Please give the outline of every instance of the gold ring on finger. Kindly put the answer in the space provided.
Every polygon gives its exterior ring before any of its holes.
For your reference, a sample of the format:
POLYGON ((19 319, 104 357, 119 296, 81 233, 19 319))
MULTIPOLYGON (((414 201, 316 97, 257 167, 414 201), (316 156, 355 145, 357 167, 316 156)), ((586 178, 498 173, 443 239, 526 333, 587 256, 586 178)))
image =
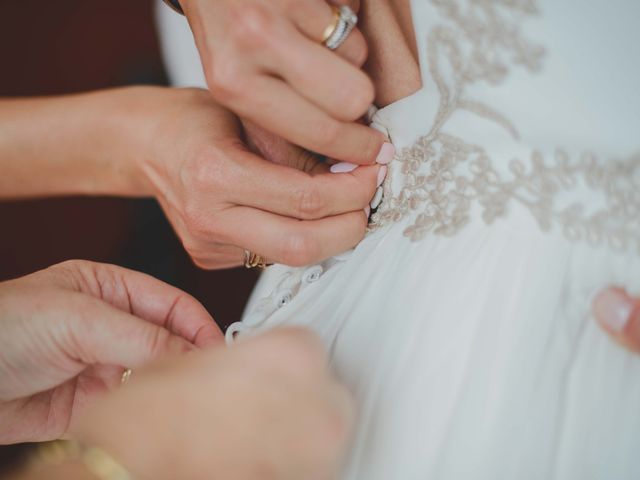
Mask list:
POLYGON ((122 385, 126 384, 129 380, 131 376, 132 372, 132 369, 128 368, 126 368, 123 372, 121 378, 121 385, 122 385))
POLYGON ((344 43, 358 23, 358 17, 350 7, 345 5, 338 7, 332 7, 334 14, 334 18, 330 25, 325 29, 322 42, 328 49, 335 50, 338 48, 344 43))
POLYGON ((261 255, 257 254, 245 249, 244 252, 244 264, 245 268, 249 269, 256 268, 263 269, 270 265, 266 261, 261 255))

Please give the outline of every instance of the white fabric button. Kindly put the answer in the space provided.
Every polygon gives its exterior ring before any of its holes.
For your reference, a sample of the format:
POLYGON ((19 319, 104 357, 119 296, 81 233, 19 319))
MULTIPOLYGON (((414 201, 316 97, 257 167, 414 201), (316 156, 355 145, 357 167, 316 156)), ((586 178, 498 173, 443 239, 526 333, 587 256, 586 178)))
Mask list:
POLYGON ((241 322, 236 322, 229 326, 226 331, 225 336, 225 341, 227 345, 232 345, 238 335, 247 330, 246 326, 241 322))
POLYGON ((274 301, 276 307, 281 308, 290 303, 293 298, 293 294, 291 290, 283 290, 276 293, 274 301))
POLYGON ((382 200, 383 196, 383 189, 382 187, 378 187, 372 200, 370 204, 370 209, 374 210, 379 206, 382 200))
POLYGON ((313 283, 319 280, 324 271, 321 265, 317 265, 309 268, 305 271, 302 277, 302 281, 307 284, 313 283))

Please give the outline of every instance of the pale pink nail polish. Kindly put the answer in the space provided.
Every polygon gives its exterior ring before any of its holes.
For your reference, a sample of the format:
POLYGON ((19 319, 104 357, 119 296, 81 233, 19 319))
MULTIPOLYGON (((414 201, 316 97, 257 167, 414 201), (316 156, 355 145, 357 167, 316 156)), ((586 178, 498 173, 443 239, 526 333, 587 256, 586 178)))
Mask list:
POLYGON ((367 218, 369 218, 371 211, 371 209, 369 205, 367 205, 364 209, 365 214, 367 218))
POLYGON ((348 173, 356 169, 358 166, 357 164, 353 164, 348 162, 341 162, 336 164, 335 164, 330 167, 330 172, 333 173, 348 173))
POLYGON ((391 162, 395 155, 396 151, 394 146, 390 143, 387 142, 383 144, 381 149, 376 159, 376 163, 385 165, 391 162))
POLYGON ((382 165, 384 166, 381 166, 378 172, 377 183, 377 187, 381 186, 385 179, 387 174, 388 168, 386 165, 382 165))
POLYGON ((633 301, 623 290, 615 288, 609 288, 596 295, 593 304, 593 308, 596 318, 606 327, 614 333, 618 333, 622 332, 630 319, 634 306, 633 301))

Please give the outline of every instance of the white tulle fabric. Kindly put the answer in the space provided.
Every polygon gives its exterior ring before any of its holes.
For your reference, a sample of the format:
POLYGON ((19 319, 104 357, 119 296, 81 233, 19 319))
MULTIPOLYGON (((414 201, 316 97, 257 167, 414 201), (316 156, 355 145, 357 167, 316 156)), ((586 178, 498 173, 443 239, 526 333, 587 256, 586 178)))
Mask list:
MULTIPOLYGON (((596 325, 589 308, 594 291, 613 283, 640 293, 640 158, 640 93, 640 59, 633 51, 640 41, 640 3, 624 0, 415 0, 412 4, 423 75, 423 90, 374 114, 373 125, 387 133, 400 152, 391 165, 383 202, 373 217, 371 231, 357 249, 309 268, 270 267, 263 275, 241 323, 234 325, 229 336, 250 334, 283 325, 304 325, 318 332, 329 347, 334 370, 356 395, 360 413, 353 447, 341 478, 351 480, 640 479, 640 359, 614 345, 596 325)), ((168 66, 181 85, 202 85, 202 75, 183 21, 165 9, 160 13, 165 45, 185 45, 167 53, 168 66)))

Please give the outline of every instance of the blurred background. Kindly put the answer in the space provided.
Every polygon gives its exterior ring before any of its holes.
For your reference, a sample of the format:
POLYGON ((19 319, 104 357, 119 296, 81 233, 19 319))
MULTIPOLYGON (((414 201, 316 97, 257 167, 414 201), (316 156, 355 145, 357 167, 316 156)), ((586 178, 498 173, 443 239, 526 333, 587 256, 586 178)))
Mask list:
MULTIPOLYGON (((200 300, 223 328, 238 319, 256 278, 255 272, 242 269, 214 272, 200 271, 188 258, 155 201, 102 198, 63 198, 21 202, 0 202, 0 281, 17 277, 68 259, 85 259, 116 264, 145 272, 183 289, 200 300)), ((63 94, 131 84, 166 84, 166 77, 159 52, 153 19, 154 2, 150 0, 0 0, 0 96, 7 97, 63 94)), ((0 447, 0 479, 10 466, 19 463, 28 446, 0 447)))

